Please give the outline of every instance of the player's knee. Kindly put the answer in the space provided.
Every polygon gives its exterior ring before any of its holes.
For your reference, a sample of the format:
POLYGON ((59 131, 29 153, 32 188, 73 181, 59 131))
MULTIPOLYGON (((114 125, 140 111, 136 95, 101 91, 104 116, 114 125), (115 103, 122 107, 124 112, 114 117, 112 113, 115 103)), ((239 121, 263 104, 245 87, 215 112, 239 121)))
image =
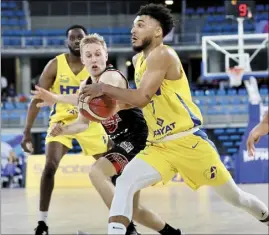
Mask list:
POLYGON ((57 163, 53 161, 47 161, 45 165, 45 167, 43 173, 45 176, 46 177, 54 177, 54 176, 56 172, 58 167, 58 163, 57 163))
POLYGON ((118 177, 116 181, 116 186, 117 184, 116 191, 117 189, 122 193, 128 193, 130 196, 130 194, 134 195, 137 190, 135 186, 135 182, 130 181, 127 176, 123 174, 118 177))

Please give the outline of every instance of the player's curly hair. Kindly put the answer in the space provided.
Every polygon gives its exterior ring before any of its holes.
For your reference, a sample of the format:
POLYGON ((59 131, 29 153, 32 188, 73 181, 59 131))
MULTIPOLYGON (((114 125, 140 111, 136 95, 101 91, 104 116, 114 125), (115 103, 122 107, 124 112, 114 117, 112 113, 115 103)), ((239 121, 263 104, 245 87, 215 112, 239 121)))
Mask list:
POLYGON ((173 17, 171 13, 171 10, 166 7, 166 6, 162 4, 157 4, 152 3, 145 5, 141 6, 139 12, 136 14, 139 16, 143 15, 147 15, 157 20, 160 24, 162 28, 163 32, 163 37, 164 37, 171 31, 174 26, 174 22, 173 17))
POLYGON ((68 36, 69 31, 75 29, 79 29, 83 30, 85 34, 88 34, 87 30, 84 26, 80 25, 73 25, 69 27, 66 31, 66 36, 68 36))

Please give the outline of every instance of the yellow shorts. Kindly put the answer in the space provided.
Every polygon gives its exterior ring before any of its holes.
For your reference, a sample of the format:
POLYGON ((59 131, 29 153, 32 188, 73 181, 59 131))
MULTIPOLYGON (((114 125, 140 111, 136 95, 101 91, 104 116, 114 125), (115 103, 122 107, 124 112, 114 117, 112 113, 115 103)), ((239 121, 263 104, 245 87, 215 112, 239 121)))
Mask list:
MULTIPOLYGON (((90 155, 90 156, 107 152, 108 148, 107 143, 108 145, 108 137, 102 125, 98 123, 92 122, 91 122, 88 129, 85 131, 78 134, 72 135, 68 135, 52 137, 47 135, 46 140, 46 144, 50 142, 56 141, 61 143, 70 149, 73 147, 72 142, 73 139, 76 139, 81 147, 84 154, 86 155, 90 155)), ((51 123, 48 129, 48 133, 54 124, 55 123, 51 123)), ((67 121, 62 123, 66 125, 70 123, 74 121, 75 120, 72 121, 67 121)))
POLYGON ((224 184, 232 177, 221 161, 218 153, 213 143, 208 139, 206 134, 200 130, 199 131, 184 137, 174 140, 161 143, 156 143, 148 145, 144 150, 139 153, 136 157, 143 160, 152 166, 161 174, 163 183, 165 184, 174 177, 176 173, 179 173, 184 180, 185 183, 193 189, 197 189, 203 185, 208 185, 215 186, 224 184))

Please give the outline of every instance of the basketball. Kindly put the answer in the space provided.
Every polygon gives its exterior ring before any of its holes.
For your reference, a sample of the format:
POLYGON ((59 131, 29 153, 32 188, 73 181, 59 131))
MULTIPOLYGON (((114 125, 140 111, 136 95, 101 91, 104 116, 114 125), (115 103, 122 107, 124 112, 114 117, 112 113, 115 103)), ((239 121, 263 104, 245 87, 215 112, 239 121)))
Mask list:
POLYGON ((79 99, 79 111, 83 116, 91 121, 98 122, 100 122, 105 120, 114 114, 116 109, 116 100, 113 99, 105 95, 104 95, 90 100, 90 97, 83 98, 85 99, 83 100, 79 99))

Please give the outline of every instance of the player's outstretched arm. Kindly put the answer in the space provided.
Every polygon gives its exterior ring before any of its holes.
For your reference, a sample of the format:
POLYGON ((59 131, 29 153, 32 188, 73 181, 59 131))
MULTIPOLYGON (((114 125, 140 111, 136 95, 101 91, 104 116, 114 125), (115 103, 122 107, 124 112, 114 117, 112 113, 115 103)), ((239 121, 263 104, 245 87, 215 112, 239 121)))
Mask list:
POLYGON ((254 156, 255 152, 255 146, 254 146, 259 140, 259 138, 263 136, 268 134, 269 132, 269 115, 268 110, 267 112, 259 124, 254 127, 249 134, 247 141, 247 149, 250 156, 254 156))
MULTIPOLYGON (((27 152, 32 152, 33 150, 31 146, 31 129, 40 109, 36 104, 42 101, 37 99, 32 99, 29 106, 27 113, 26 122, 24 130, 24 136, 21 145, 24 151, 27 152)), ((57 69, 57 62, 55 57, 54 59, 50 60, 44 69, 41 75, 38 83, 40 87, 41 87, 47 90, 51 88, 53 84, 56 77, 57 69)))
POLYGON ((172 61, 173 57, 165 47, 161 46, 151 52, 147 59, 147 68, 142 78, 140 86, 138 89, 127 89, 119 88, 106 84, 99 84, 92 86, 90 92, 88 89, 88 95, 92 95, 94 97, 99 96, 104 94, 110 96, 110 97, 120 101, 120 102, 129 104, 138 107, 142 108, 146 106, 151 100, 151 99, 160 87, 165 77, 165 75, 172 61))
POLYGON ((72 94, 62 95, 55 94, 38 86, 34 86, 36 90, 30 92, 34 95, 33 98, 34 99, 42 100, 44 102, 37 103, 37 107, 41 108, 39 107, 51 106, 55 103, 63 103, 68 104, 77 105, 78 101, 78 94, 72 94))
POLYGON ((55 124, 55 126, 53 126, 49 134, 51 136, 56 137, 54 136, 65 135, 71 135, 79 133, 85 131, 89 126, 89 120, 84 117, 79 113, 78 118, 73 122, 68 125, 63 125, 60 123, 55 124))

